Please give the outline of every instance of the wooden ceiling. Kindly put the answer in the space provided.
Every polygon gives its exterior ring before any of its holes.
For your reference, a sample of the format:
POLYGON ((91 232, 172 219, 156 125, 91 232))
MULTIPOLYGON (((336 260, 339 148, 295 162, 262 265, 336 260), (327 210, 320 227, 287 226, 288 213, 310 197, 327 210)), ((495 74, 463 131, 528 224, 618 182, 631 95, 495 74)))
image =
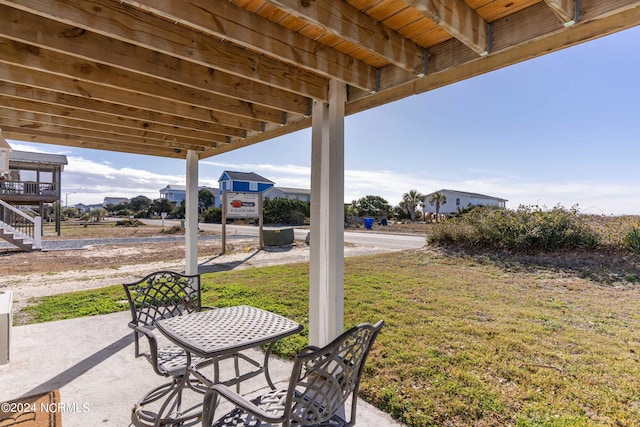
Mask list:
POLYGON ((0 0, 0 127, 5 137, 10 139, 169 157, 185 158, 187 150, 198 150, 201 159, 308 127, 313 100, 328 101, 329 80, 344 82, 348 90, 346 114, 352 114, 640 24, 640 0, 314 0, 0 0))

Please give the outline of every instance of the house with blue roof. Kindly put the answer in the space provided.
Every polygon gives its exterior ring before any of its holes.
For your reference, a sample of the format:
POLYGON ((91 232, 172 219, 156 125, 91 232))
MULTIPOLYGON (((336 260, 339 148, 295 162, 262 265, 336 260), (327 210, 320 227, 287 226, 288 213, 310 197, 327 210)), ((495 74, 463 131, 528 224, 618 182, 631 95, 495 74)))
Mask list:
POLYGON ((241 192, 256 192, 260 193, 269 188, 273 187, 275 183, 255 173, 250 172, 224 171, 218 180, 220 191, 241 192))

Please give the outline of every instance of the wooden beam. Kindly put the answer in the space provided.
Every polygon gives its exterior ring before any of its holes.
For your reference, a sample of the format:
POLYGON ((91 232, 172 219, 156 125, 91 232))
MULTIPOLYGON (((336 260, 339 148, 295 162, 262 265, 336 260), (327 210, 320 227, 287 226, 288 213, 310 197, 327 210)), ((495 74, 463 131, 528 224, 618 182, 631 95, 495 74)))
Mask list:
POLYGON ((227 137, 221 131, 216 123, 203 122, 176 116, 157 113, 156 112, 133 108, 124 109, 125 114, 121 105, 92 99, 84 97, 71 95, 7 82, 0 80, 0 94, 10 97, 24 100, 29 104, 41 103, 70 110, 78 110, 90 114, 95 113, 109 116, 109 120, 102 121, 108 123, 122 121, 124 114, 128 119, 139 120, 144 128, 156 125, 170 127, 181 136, 183 128, 188 135, 195 131, 200 139, 218 141, 226 141, 227 137))
POLYGON ((207 148, 201 145, 195 146, 174 140, 158 140, 143 136, 133 136, 120 134, 114 131, 104 131, 81 127, 72 127, 69 123, 57 124, 54 120, 43 117, 35 117, 35 121, 26 121, 10 118, 0 112, 0 118, 2 118, 3 127, 8 127, 14 129, 24 129, 26 133, 32 133, 37 131, 49 134, 54 134, 58 133, 67 137, 97 142, 102 141, 106 143, 113 143, 128 144, 133 147, 145 147, 185 151, 183 150, 193 149, 199 151, 203 151, 207 148))
POLYGON ((186 118, 219 124, 220 131, 229 136, 242 136, 245 129, 259 131, 263 128, 262 122, 218 112, 195 106, 172 102, 144 94, 121 90, 103 85, 50 74, 46 72, 21 67, 16 65, 3 62, 4 58, 0 57, 0 80, 8 80, 20 84, 42 89, 119 104, 123 108, 133 107, 161 113, 180 116, 186 118))
MULTIPOLYGON (((7 126, 3 126, 2 130, 5 137, 9 139, 14 139, 27 142, 41 143, 81 148, 85 148, 126 153, 132 154, 131 144, 127 143, 121 143, 117 141, 110 141, 87 139, 80 139, 67 135, 36 130, 24 129, 7 126)), ((186 150, 142 146, 136 148, 135 154, 148 155, 184 159, 186 155, 186 150)))
POLYGON ((575 0, 545 0, 545 2, 550 9, 554 12, 559 19, 560 19, 564 26, 570 26, 576 23, 576 19, 575 0))
MULTIPOLYGON (((24 124, 18 126, 33 128, 40 128, 48 125, 53 126, 64 127, 86 131, 90 131, 92 135, 96 136, 101 135, 109 135, 114 138, 121 140, 127 140, 131 137, 134 141, 140 139, 147 141, 151 144, 163 145, 167 142, 172 142, 171 148, 179 147, 177 148, 191 149, 203 151, 205 149, 215 147, 216 143, 211 141, 193 139, 182 136, 169 135, 146 130, 128 128, 121 125, 107 124, 92 122, 56 115, 50 115, 16 109, 6 109, 0 110, 0 117, 7 119, 12 119, 24 124)), ((9 102, 2 104, 9 107, 13 104, 9 99, 9 102)), ((0 96, 0 102, 5 100, 0 96)))
MULTIPOLYGON (((228 41, 250 50, 324 77, 337 79, 354 86, 371 90, 375 89, 375 69, 347 55, 337 51, 236 6, 224 0, 183 0, 178 3, 171 0, 120 0, 125 3, 163 17, 171 22, 180 23, 203 32, 208 35, 228 41)), ((326 91, 322 98, 310 96, 315 99, 326 99, 326 91)), ((256 58, 255 53, 251 53, 252 58, 256 58)))
MULTIPOLYGON (((69 78, 81 82, 85 82, 134 93, 140 93, 166 101, 177 102, 190 107, 199 106, 213 111, 218 115, 234 115, 258 121, 268 121, 281 124, 282 118, 282 112, 271 108, 258 106, 232 98, 181 85, 136 73, 126 71, 99 63, 80 59, 60 53, 18 42, 0 38, 0 58, 3 62, 17 65, 39 71, 69 78)), ((152 105, 159 101, 149 101, 152 105)))
POLYGON ((219 103, 229 96, 249 103, 267 106, 296 114, 307 114, 309 99, 303 96, 186 61, 107 37, 5 6, 0 5, 0 15, 5 18, 0 30, 0 34, 6 38, 84 59, 134 72, 153 79, 162 79, 167 82, 176 83, 201 91, 207 91, 220 97, 219 103))
POLYGON ((199 155, 201 159, 202 159, 252 145, 261 142, 265 141, 297 131, 309 128, 312 122, 312 117, 307 117, 294 122, 290 123, 285 126, 278 126, 265 130, 264 132, 248 136, 244 138, 231 138, 229 144, 223 144, 218 146, 214 149, 208 149, 199 155))
POLYGON ((128 117, 108 115, 95 111, 62 106, 54 104, 50 104, 31 99, 14 98, 4 95, 0 91, 0 105, 17 112, 32 113, 40 114, 63 119, 75 120, 84 122, 89 126, 114 127, 122 128, 123 132, 139 135, 143 132, 164 136, 160 139, 180 139, 195 144, 199 143, 206 146, 210 146, 217 142, 224 142, 228 139, 223 135, 204 132, 191 129, 178 127, 132 119, 128 117))
POLYGON ((488 23, 462 0, 408 0, 407 3, 422 13, 429 19, 438 25, 442 27, 454 37, 481 56, 487 55, 489 51, 488 23))
MULTIPOLYGON (((313 98, 327 99, 327 79, 318 75, 264 55, 256 55, 255 52, 194 31, 181 25, 175 25, 176 21, 170 21, 119 2, 96 0, 0 0, 0 4, 3 4, 129 43, 218 70, 260 82, 289 91, 313 98)), ((320 68, 329 68, 318 57, 309 59, 320 68)), ((295 60, 297 52, 290 53, 290 63, 295 60)), ((353 70, 348 74, 357 74, 353 70)), ((285 43, 279 42, 284 47, 285 43)))
POLYGON ((342 39, 343 38, 373 55, 381 56, 387 61, 399 67, 416 75, 423 75, 425 68, 425 50, 406 38, 370 17, 348 3, 341 1, 325 1, 303 2, 296 0, 266 0, 266 2, 275 6, 298 18, 342 39))

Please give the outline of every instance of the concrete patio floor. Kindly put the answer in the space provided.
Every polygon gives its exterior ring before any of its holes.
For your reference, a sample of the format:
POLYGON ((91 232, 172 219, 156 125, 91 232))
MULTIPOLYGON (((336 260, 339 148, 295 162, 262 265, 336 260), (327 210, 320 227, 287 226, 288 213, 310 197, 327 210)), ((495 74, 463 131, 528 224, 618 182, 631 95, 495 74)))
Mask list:
MULTIPOLYGON (((165 382, 166 378, 156 375, 146 360, 134 357, 133 336, 127 324, 131 316, 128 311, 113 314, 13 327, 11 333, 11 362, 0 366, 0 401, 12 400, 22 396, 58 389, 63 406, 62 417, 62 427, 121 426, 131 426, 131 410, 136 401, 147 391, 165 382)), ((402 426, 384 413, 360 400, 358 404, 357 426, 375 427, 402 426)), ((273 358, 270 362, 271 377, 281 385, 288 377, 293 363, 273 358)), ((259 376, 242 384, 241 394, 254 394, 267 386, 263 376, 259 376)), ((221 406, 220 411, 228 409, 221 406)))

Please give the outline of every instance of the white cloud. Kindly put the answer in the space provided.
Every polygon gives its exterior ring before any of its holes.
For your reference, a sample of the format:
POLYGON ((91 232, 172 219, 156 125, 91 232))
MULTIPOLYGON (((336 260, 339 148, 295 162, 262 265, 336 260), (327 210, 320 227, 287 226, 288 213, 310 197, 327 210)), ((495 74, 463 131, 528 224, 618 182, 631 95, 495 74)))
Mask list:
POLYGON ((68 157, 68 163, 63 173, 63 191, 65 195, 65 204, 68 199, 69 204, 83 203, 88 204, 101 203, 105 197, 125 197, 130 198, 142 195, 154 199, 159 198, 159 190, 169 184, 184 184, 185 180, 184 175, 166 174, 157 173, 147 170, 128 167, 118 168, 108 163, 100 163, 81 157, 68 157))
MULTIPOLYGON (((428 172, 396 172, 388 170, 345 170, 345 203, 370 195, 382 196, 392 205, 397 205, 401 200, 403 194, 413 189, 425 194, 442 189, 451 189, 479 193, 507 199, 507 207, 514 209, 521 205, 536 205, 551 208, 559 204, 567 208, 578 205, 580 212, 599 214, 640 214, 640 202, 636 183, 622 182, 586 181, 540 182, 527 180, 520 177, 494 175, 495 171, 477 171, 468 173, 484 177, 489 172, 493 173, 492 178, 472 178, 461 180, 440 179, 429 177, 428 172)), ((109 162, 96 162, 84 157, 69 156, 63 175, 63 198, 68 199, 69 204, 82 203, 101 203, 105 197, 133 197, 141 195, 154 199, 159 197, 159 190, 169 184, 185 185, 185 174, 155 172, 150 170, 127 167, 118 168, 109 162)), ((253 171, 271 180, 281 187, 310 188, 310 167, 288 164, 283 165, 255 163, 232 164, 205 160, 200 162, 200 184, 217 188, 219 175, 225 170, 253 171)), ((51 152, 42 149, 12 141, 11 145, 13 149, 24 151, 51 152)), ((65 154, 63 149, 55 154, 65 154)))

